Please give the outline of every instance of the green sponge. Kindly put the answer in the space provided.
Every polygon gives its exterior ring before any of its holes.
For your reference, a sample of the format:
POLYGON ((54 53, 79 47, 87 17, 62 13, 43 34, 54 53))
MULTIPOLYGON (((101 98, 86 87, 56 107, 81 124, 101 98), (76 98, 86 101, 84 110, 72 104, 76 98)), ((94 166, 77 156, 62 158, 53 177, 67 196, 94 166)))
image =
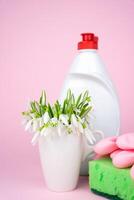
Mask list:
POLYGON ((91 190, 96 193, 109 198, 109 199, 127 200, 134 200, 134 181, 130 176, 130 168, 120 169, 117 168, 113 166, 111 159, 107 157, 96 160, 94 160, 89 162, 89 173, 90 175, 89 182, 91 190))

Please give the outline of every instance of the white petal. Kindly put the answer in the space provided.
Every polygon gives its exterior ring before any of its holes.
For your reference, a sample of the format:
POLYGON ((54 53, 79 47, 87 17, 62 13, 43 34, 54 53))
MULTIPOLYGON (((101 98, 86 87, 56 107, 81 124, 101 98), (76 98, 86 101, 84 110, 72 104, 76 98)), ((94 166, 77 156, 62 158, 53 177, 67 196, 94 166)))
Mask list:
POLYGON ((46 129, 43 133, 44 136, 46 136, 51 133, 51 128, 46 128, 46 129))
POLYGON ((42 118, 43 118, 44 123, 47 123, 50 119, 49 114, 48 116, 48 112, 45 112, 45 113, 42 118))
POLYGON ((31 121, 28 121, 26 125, 25 130, 26 132, 29 128, 30 130, 31 124, 33 120, 29 120, 31 121))
POLYGON ((39 118, 38 121, 38 126, 41 127, 43 126, 44 122, 43 123, 43 118, 39 118))
POLYGON ((66 125, 68 125, 68 116, 63 114, 62 113, 59 117, 59 118, 62 122, 63 123, 66 125))
POLYGON ((78 122, 76 116, 73 114, 71 117, 71 121, 73 126, 78 127, 78 122))
POLYGON ((56 123, 54 122, 58 122, 57 117, 56 119, 55 117, 51 119, 51 122, 56 123))
POLYGON ((34 145, 37 141, 39 136, 39 132, 38 132, 36 133, 35 133, 33 138, 32 139, 31 143, 34 145))
POLYGON ((26 125, 27 123, 27 119, 25 117, 22 121, 22 125, 26 125))
POLYGON ((46 137, 48 135, 47 130, 46 133, 45 131, 43 135, 46 137))
POLYGON ((83 129, 82 125, 79 121, 78 124, 78 129, 80 132, 81 133, 85 132, 83 130, 83 129))
POLYGON ((78 116, 77 115, 78 118, 78 120, 81 124, 83 122, 81 118, 78 116))
POLYGON ((44 91, 42 94, 42 105, 45 105, 46 101, 45 103, 46 100, 44 91))
POLYGON ((32 112, 30 115, 31 118, 34 118, 34 114, 32 112))
POLYGON ((45 130, 46 132, 46 127, 45 127, 41 130, 40 134, 41 136, 44 135, 45 130))
POLYGON ((35 119, 33 122, 33 131, 35 132, 38 128, 38 121, 35 119))

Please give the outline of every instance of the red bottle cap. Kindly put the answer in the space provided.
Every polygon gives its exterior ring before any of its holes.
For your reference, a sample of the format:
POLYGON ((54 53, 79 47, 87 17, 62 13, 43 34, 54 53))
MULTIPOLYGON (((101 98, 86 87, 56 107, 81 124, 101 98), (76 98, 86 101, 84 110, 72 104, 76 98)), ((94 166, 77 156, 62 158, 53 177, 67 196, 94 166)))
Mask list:
POLYGON ((82 41, 78 43, 78 50, 83 49, 98 49, 98 37, 96 36, 92 33, 84 33, 80 34, 82 35, 82 41))

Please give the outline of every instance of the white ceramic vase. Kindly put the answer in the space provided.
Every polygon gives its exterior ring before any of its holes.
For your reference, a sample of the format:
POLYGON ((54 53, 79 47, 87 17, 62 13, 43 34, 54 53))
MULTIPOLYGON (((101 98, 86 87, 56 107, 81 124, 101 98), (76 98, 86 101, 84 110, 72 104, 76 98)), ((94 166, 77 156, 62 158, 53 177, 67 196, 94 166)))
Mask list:
POLYGON ((49 130, 48 128, 49 133, 48 136, 44 136, 40 137, 39 142, 39 149, 41 162, 44 176, 46 184, 48 188, 49 189, 53 191, 59 192, 63 192, 72 190, 76 188, 79 176, 81 161, 82 160, 83 148, 82 135, 75 132, 74 132, 70 134, 67 133, 65 127, 62 131, 62 134, 59 136, 57 128, 52 128, 49 130))

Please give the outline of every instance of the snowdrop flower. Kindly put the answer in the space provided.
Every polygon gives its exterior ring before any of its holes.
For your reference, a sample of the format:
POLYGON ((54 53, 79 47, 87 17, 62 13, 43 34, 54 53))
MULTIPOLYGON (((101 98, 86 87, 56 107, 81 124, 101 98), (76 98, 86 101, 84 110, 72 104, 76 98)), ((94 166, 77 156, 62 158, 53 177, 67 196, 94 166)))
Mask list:
POLYGON ((22 125, 26 126, 25 125, 27 124, 28 121, 25 117, 22 121, 22 125))
POLYGON ((71 124, 66 127, 69 134, 72 133, 72 125, 71 124))
POLYGON ((59 125, 57 127, 57 132, 60 137, 61 135, 62 130, 61 132, 62 129, 62 126, 60 122, 59 125))
POLYGON ((36 118, 35 117, 34 113, 30 113, 28 117, 34 119, 32 118, 36 118))
POLYGON ((32 119, 32 117, 28 115, 25 115, 23 120, 22 121, 22 125, 26 126, 25 125, 29 122, 28 121, 32 119))
POLYGON ((50 130, 49 129, 51 128, 44 128, 43 132, 42 133, 43 136, 47 136, 49 134, 50 130))
POLYGON ((77 127, 76 127, 72 124, 70 124, 70 129, 73 134, 75 134, 79 135, 80 133, 77 127))
POLYGON ((78 127, 78 122, 76 116, 73 114, 72 113, 71 120, 72 124, 74 127, 78 127))
POLYGON ((49 136, 53 136, 51 135, 56 132, 52 131, 55 130, 53 129, 57 127, 47 127, 49 128, 45 128, 43 132, 43 136, 46 136, 44 137, 49 136))
POLYGON ((29 130, 30 129, 32 125, 33 119, 32 119, 28 121, 25 127, 25 131, 29 130))
POLYGON ((58 121, 58 119, 54 117, 54 118, 51 119, 52 124, 53 123, 57 123, 58 121))
POLYGON ((60 119, 62 123, 66 125, 68 125, 68 116, 64 114, 61 114, 59 117, 59 121, 60 119))
POLYGON ((34 146, 35 145, 39 137, 39 132, 36 132, 33 137, 31 142, 34 146))
POLYGON ((81 123, 79 121, 78 124, 78 129, 80 133, 84 133, 84 131, 81 123))
POLYGON ((45 105, 46 103, 46 95, 44 91, 42 93, 42 102, 41 100, 42 105, 45 105))
POLYGON ((46 127, 42 128, 42 130, 40 132, 41 137, 43 134, 44 136, 45 130, 46 132, 46 127))
POLYGON ((31 128, 33 132, 35 132, 42 126, 43 126, 44 123, 43 122, 42 118, 34 118, 33 120, 32 118, 31 128))
POLYGON ((43 118, 42 117, 38 119, 39 127, 39 128, 43 126, 44 122, 43 118))
POLYGON ((44 112, 46 113, 41 117, 43 118, 43 122, 46 124, 50 119, 48 112, 44 112))
POLYGON ((83 121, 79 116, 78 117, 77 115, 78 120, 82 125, 83 121))
POLYGON ((36 132, 39 127, 39 120, 38 119, 34 119, 33 122, 32 127, 34 132, 36 132))

